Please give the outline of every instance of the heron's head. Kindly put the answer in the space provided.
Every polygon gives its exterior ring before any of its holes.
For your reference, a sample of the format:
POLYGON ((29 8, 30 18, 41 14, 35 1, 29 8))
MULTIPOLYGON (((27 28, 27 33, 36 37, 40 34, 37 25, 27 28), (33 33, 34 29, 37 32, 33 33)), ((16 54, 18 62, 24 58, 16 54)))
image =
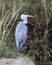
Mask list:
POLYGON ((22 21, 27 20, 28 17, 34 18, 34 16, 28 14, 28 13, 24 12, 21 16, 21 19, 24 20, 22 21))

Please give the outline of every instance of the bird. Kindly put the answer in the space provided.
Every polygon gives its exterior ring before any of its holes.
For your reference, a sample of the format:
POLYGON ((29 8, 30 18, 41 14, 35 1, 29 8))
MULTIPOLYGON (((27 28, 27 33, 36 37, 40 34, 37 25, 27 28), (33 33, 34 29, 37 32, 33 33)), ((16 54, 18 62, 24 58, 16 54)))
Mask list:
POLYGON ((28 14, 28 13, 25 12, 21 14, 21 22, 20 20, 16 27, 15 32, 15 39, 17 50, 20 49, 22 49, 24 44, 25 44, 25 43, 27 36, 28 23, 28 19, 26 18, 30 17, 34 18, 34 16, 28 14))

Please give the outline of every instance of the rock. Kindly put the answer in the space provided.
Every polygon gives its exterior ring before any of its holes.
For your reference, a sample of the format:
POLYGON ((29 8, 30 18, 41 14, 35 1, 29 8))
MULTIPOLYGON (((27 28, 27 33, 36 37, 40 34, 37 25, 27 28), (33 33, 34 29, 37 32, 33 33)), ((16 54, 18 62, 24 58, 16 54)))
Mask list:
POLYGON ((13 59, 7 58, 1 58, 0 61, 0 65, 34 65, 33 61, 29 59, 25 59, 24 57, 19 57, 15 58, 11 58, 13 59))

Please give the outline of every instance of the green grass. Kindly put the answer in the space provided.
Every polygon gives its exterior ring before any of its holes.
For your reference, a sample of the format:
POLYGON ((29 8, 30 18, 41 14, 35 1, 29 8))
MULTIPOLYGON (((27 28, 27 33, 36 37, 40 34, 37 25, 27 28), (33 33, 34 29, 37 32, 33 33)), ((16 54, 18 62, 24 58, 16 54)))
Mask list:
POLYGON ((15 58, 19 55, 18 54, 17 50, 9 48, 10 47, 6 47, 4 51, 4 57, 9 58, 15 58))
POLYGON ((1 42, 3 43, 0 42, 0 56, 1 58, 3 56, 7 58, 16 58, 19 54, 15 46, 14 45, 10 46, 10 44, 5 42, 1 42))
POLYGON ((17 56, 22 57, 28 59, 29 59, 29 55, 27 55, 29 54, 25 55, 22 53, 19 52, 21 51, 16 49, 16 45, 14 44, 13 46, 11 42, 10 45, 7 41, 7 43, 5 42, 1 42, 3 43, 0 43, 2 46, 0 49, 0 57, 11 58, 16 58, 17 56))

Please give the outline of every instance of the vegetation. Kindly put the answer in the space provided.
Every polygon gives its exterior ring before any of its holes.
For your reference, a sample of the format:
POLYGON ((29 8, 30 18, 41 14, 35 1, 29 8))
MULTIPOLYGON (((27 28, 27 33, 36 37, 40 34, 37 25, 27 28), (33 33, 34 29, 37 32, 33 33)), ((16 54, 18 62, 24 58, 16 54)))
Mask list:
POLYGON ((52 0, 18 0, 20 1, 16 0, 0 0, 0 24, 1 22, 0 27, 0 32, 1 30, 0 35, 0 58, 1 56, 8 57, 16 57, 18 54, 17 49, 16 51, 15 38, 14 36, 15 28, 20 19, 21 12, 22 13, 25 11, 29 13, 30 14, 34 15, 35 17, 35 19, 34 20, 30 19, 27 20, 31 22, 29 23, 33 25, 34 26, 29 26, 28 29, 28 34, 27 38, 26 43, 21 51, 24 55, 28 55, 31 56, 34 61, 52 61, 52 0))

